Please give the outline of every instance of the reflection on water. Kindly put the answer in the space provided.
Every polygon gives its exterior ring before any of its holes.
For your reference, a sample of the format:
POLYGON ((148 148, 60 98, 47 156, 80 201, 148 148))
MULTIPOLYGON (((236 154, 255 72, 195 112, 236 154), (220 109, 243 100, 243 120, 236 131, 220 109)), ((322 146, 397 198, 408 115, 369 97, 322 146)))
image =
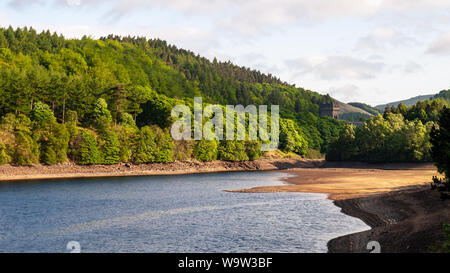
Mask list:
POLYGON ((287 193, 229 193, 222 190, 275 185, 280 184, 279 179, 287 174, 276 172, 241 172, 191 175, 81 179, 72 179, 49 181, 4 183, 0 184, 0 252, 66 252, 66 244, 70 241, 79 241, 83 252, 327 252, 326 244, 329 239, 349 233, 369 229, 361 220, 345 215, 322 194, 287 193))

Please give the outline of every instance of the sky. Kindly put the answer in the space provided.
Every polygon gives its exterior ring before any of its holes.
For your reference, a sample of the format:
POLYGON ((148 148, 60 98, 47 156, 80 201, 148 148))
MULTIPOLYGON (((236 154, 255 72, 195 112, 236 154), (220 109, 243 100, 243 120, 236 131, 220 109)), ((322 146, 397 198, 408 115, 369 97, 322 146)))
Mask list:
POLYGON ((0 0, 0 27, 32 27, 39 31, 50 29, 69 38, 79 38, 85 35, 96 38, 110 34, 158 38, 211 59, 215 57, 221 61, 231 61, 235 64, 270 73, 291 84, 331 96, 344 102, 362 102, 374 105, 405 99, 419 95, 431 94, 450 88, 450 0, 219 0, 0 0))

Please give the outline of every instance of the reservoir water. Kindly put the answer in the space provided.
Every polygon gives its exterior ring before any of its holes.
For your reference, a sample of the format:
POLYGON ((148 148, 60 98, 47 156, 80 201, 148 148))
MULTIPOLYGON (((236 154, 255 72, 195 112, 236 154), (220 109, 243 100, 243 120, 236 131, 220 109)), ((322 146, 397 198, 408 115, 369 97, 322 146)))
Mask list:
POLYGON ((322 194, 294 193, 230 193, 223 190, 282 184, 280 178, 288 175, 280 172, 235 172, 191 175, 73 179, 0 183, 0 252, 69 252, 66 248, 69 241, 79 242, 82 252, 327 252, 327 240, 343 235, 370 229, 361 220, 346 215, 322 194))

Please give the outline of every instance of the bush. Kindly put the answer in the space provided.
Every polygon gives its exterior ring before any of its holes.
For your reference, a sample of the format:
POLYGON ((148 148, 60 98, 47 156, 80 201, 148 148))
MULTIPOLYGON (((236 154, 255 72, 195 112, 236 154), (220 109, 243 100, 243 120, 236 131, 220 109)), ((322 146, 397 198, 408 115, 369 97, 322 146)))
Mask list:
POLYGON ((116 133, 114 132, 109 132, 104 140, 105 142, 101 149, 103 160, 103 164, 111 165, 112 164, 117 164, 120 160, 120 144, 116 133))
POLYGON ((444 199, 450 199, 450 131, 450 108, 444 107, 440 115, 438 123, 439 127, 434 127, 431 132, 431 136, 430 140, 432 145, 431 152, 432 157, 434 162, 437 167, 439 172, 444 174, 446 178, 441 179, 434 177, 432 186, 436 189, 441 192, 441 197, 444 199))
POLYGON ((127 162, 131 161, 133 150, 134 145, 135 147, 137 137, 137 133, 138 129, 135 127, 118 125, 115 128, 119 142, 119 161, 122 162, 127 162))
POLYGON ((0 140, 0 165, 9 163, 11 159, 7 152, 6 146, 0 140))
POLYGON ((213 140, 210 141, 206 140, 201 140, 196 142, 193 149, 193 154, 194 158, 200 161, 206 162, 207 161, 212 161, 217 159, 218 151, 217 141, 213 140))
POLYGON ((194 157, 193 152, 195 142, 191 140, 181 140, 179 141, 174 141, 174 152, 173 150, 175 160, 184 161, 188 160, 194 157))
POLYGON ((444 230, 443 234, 444 240, 438 244, 434 246, 431 247, 431 251, 441 253, 450 253, 450 224, 443 224, 443 230, 444 230))
POLYGON ((75 136, 78 132, 77 126, 78 122, 78 118, 77 113, 76 111, 69 110, 68 112, 67 110, 65 125, 70 137, 70 139, 75 136))
POLYGON ((249 158, 246 153, 245 145, 245 141, 234 141, 222 140, 218 148, 218 159, 226 161, 239 161, 248 160, 249 158))
POLYGON ((25 132, 21 131, 17 131, 15 134, 15 142, 13 158, 13 163, 17 165, 30 165, 36 163, 38 163, 39 153, 38 147, 35 141, 30 135, 25 132))
POLYGON ((155 132, 155 142, 156 146, 155 155, 155 162, 162 162, 166 163, 169 162, 173 162, 173 148, 174 146, 173 141, 169 133, 164 131, 155 125, 154 127, 152 127, 155 132))
POLYGON ((50 165, 58 163, 57 156, 55 151, 52 146, 47 146, 41 149, 41 153, 40 162, 47 165, 50 165))
POLYGON ((320 152, 320 151, 313 149, 307 148, 306 150, 306 154, 304 156, 305 158, 310 159, 322 159, 323 157, 323 156, 320 152))
POLYGON ((45 128, 40 132, 39 141, 41 148, 40 158, 40 162, 49 165, 54 164, 66 162, 67 158, 68 144, 70 138, 69 133, 65 126, 63 124, 59 124, 55 122, 52 126, 45 128))
POLYGON ((282 119, 280 122, 280 149, 286 152, 293 152, 302 155, 306 153, 306 149, 308 146, 306 139, 302 131, 292 120, 288 120, 282 119))
POLYGON ((108 106, 106 102, 103 98, 99 98, 95 104, 94 107, 92 114, 93 119, 94 123, 94 126, 100 134, 106 134, 110 127, 111 126, 112 118, 111 114, 107 107, 108 106))
POLYGON ((132 161, 135 163, 149 163, 154 161, 155 157, 154 153, 156 149, 155 139, 155 135, 148 125, 141 128, 139 133, 132 157, 132 161))
POLYGON ((47 122, 56 122, 56 119, 52 111, 48 105, 39 101, 35 103, 34 102, 33 108, 29 115, 31 120, 38 123, 47 122))
POLYGON ((102 161, 101 154, 98 148, 98 144, 95 137, 93 133, 85 130, 81 130, 79 134, 75 138, 73 142, 73 146, 72 151, 74 161, 79 164, 84 165, 100 164, 102 161))
POLYGON ((247 156, 249 160, 258 160, 261 154, 261 148, 260 150, 261 145, 259 141, 246 141, 245 144, 245 151, 247 156))

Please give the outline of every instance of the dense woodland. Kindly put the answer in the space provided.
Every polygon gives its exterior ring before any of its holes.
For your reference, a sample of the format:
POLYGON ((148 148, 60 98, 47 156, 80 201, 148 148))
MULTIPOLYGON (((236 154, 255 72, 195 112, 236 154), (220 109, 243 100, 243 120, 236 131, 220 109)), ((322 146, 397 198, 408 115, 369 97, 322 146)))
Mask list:
MULTIPOLYGON (((69 39, 48 31, 38 33, 31 28, 9 28, 0 30, 0 164, 28 165, 38 163, 53 164, 71 161, 80 164, 114 164, 120 162, 146 163, 196 159, 202 161, 219 160, 255 160, 261 155, 258 141, 173 141, 169 133, 173 120, 170 115, 172 107, 178 104, 192 105, 194 96, 201 96, 204 103, 227 105, 280 105, 281 120, 280 129, 280 150, 305 156, 325 154, 329 160, 399 161, 427 161, 431 160, 429 135, 450 95, 450 90, 441 91, 432 101, 420 102, 413 106, 388 107, 383 114, 367 120, 364 125, 356 128, 341 121, 319 116, 319 103, 331 102, 331 98, 284 82, 272 75, 234 65, 230 62, 212 61, 157 39, 147 40, 143 38, 110 36, 96 40, 88 37, 69 39)), ((375 111, 369 105, 354 104, 364 110, 375 111)))
POLYGON ((194 96, 202 96, 204 103, 230 104, 281 105, 280 149, 286 152, 293 152, 301 155, 325 153, 332 140, 338 136, 345 123, 318 115, 319 103, 332 101, 330 97, 290 85, 273 76, 226 62, 211 61, 186 50, 179 49, 160 40, 147 40, 143 38, 109 36, 97 40, 87 37, 80 39, 68 39, 48 31, 38 33, 31 28, 9 28, 0 30, 0 163, 27 165, 37 163, 52 164, 66 162, 70 160, 79 164, 112 164, 120 162, 145 163, 195 159, 206 161, 217 159, 226 160, 251 160, 260 157, 259 145, 253 141, 188 141, 174 142, 168 132, 173 121, 170 115, 172 107, 178 104, 192 105, 194 96))
POLYGON ((382 115, 380 114, 368 120, 361 126, 355 128, 353 125, 346 125, 345 129, 341 131, 339 137, 331 144, 327 154, 327 160, 354 160, 370 162, 427 162, 432 161, 430 134, 433 128, 439 125, 437 123, 444 109, 449 106, 449 101, 438 98, 432 100, 420 101, 416 104, 408 107, 403 104, 399 104, 398 107, 387 107, 382 115))

